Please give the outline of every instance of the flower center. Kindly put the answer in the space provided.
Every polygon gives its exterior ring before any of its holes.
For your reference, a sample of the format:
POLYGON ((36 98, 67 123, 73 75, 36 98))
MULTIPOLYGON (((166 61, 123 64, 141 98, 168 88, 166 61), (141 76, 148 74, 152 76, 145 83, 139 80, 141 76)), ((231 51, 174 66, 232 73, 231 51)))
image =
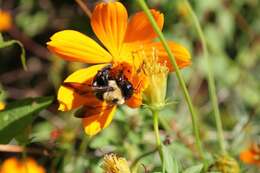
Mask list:
POLYGON ((159 63, 159 59, 156 48, 152 48, 149 52, 143 51, 145 50, 139 52, 138 55, 143 59, 143 63, 142 67, 143 73, 147 76, 148 80, 148 87, 145 89, 144 94, 146 103, 152 108, 155 109, 160 109, 165 105, 165 101, 167 85, 167 79, 169 71, 168 67, 166 66, 166 62, 162 63, 159 63))
POLYGON ((133 90, 134 92, 133 86, 128 80, 124 74, 123 69, 119 70, 112 69, 112 65, 108 65, 98 72, 94 78, 92 83, 92 87, 96 90, 95 94, 98 99, 103 100, 109 103, 121 105, 122 104, 124 104, 125 100, 130 99, 133 94, 133 90))

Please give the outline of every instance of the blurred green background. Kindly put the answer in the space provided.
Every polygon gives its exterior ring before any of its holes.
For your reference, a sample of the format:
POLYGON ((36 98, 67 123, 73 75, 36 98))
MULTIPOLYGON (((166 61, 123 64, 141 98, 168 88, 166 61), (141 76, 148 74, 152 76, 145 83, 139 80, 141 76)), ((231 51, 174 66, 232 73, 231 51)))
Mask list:
MULTIPOLYGON (((209 55, 212 62, 216 81, 217 92, 225 136, 227 143, 228 149, 232 156, 239 160, 239 153, 253 142, 259 141, 260 135, 260 25, 260 2, 256 0, 241 0, 237 1, 227 0, 192 0, 191 3, 201 23, 209 48, 209 55)), ((24 71, 19 58, 21 51, 19 47, 15 45, 0 49, 0 74, 1 92, 0 99, 8 103, 18 99, 23 99, 28 97, 49 96, 55 96, 60 83, 72 72, 87 65, 79 63, 69 63, 49 53, 45 44, 55 32, 66 29, 76 30, 96 38, 92 31, 89 18, 84 14, 75 1, 63 0, 1 0, 0 8, 11 12, 13 19, 13 28, 3 34, 4 40, 17 39, 25 45, 28 71, 24 71)), ((150 112, 144 109, 133 110, 123 106, 118 111, 111 125, 95 137, 82 143, 84 136, 80 120, 73 117, 73 112, 63 113, 57 112, 57 102, 55 102, 47 109, 41 111, 30 127, 28 147, 51 151, 50 154, 29 154, 36 158, 50 172, 93 172, 98 173, 102 171, 99 166, 103 155, 110 152, 114 152, 126 158, 131 162, 140 155, 150 151, 154 148, 155 143, 150 112), (78 149, 84 147, 80 151, 84 151, 87 144, 85 155, 80 153, 78 149), (59 134, 57 138, 53 139, 53 134, 57 132, 59 134)), ((215 123, 209 98, 205 72, 206 64, 202 56, 202 47, 192 20, 182 0, 147 0, 149 6, 159 10, 164 13, 165 21, 163 31, 168 40, 173 40, 186 46, 191 51, 193 66, 182 70, 199 118, 202 139, 209 161, 213 161, 214 157, 219 151, 216 139, 216 132, 215 123)), ((174 73, 169 76, 168 98, 175 102, 159 113, 170 128, 166 131, 162 124, 161 129, 162 140, 167 139, 171 141, 169 148, 171 153, 177 160, 180 166, 185 168, 198 163, 191 125, 190 115, 174 73)), ((160 163, 158 155, 153 154, 144 158, 142 162, 148 170, 156 170, 160 163)), ((121 1, 127 8, 129 15, 141 10, 135 0, 125 0, 121 1)), ((239 161, 243 173, 257 173, 260 168, 252 165, 246 165, 239 161)), ((20 156, 22 155, 6 152, 0 152, 0 159, 4 159, 10 156, 20 156)), ((87 4, 91 11, 98 1, 88 0, 87 4)), ((11 144, 16 144, 20 141, 12 139, 11 144)), ((144 168, 140 167, 140 172, 144 172, 144 168)))

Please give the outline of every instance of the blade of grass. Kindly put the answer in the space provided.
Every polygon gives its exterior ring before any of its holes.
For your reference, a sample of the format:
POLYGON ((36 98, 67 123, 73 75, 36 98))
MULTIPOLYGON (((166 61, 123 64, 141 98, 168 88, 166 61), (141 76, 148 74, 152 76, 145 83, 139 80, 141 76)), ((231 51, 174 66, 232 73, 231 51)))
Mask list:
POLYGON ((183 77, 180 71, 173 54, 172 53, 169 46, 168 45, 164 36, 157 24, 147 5, 144 0, 140 0, 136 1, 138 2, 140 6, 143 10, 147 16, 151 24, 155 31, 158 35, 159 38, 169 57, 170 61, 173 66, 175 70, 178 81, 179 82, 186 101, 191 115, 193 130, 195 137, 196 141, 196 145, 201 159, 204 159, 204 153, 202 149, 202 146, 199 134, 199 129, 197 119, 197 115, 195 114, 194 107, 193 105, 189 94, 183 77))
POLYGON ((214 115, 217 128, 217 132, 219 145, 221 150, 222 154, 225 154, 226 152, 225 142, 224 138, 222 125, 221 118, 219 110, 217 97, 216 92, 214 75, 212 69, 212 65, 209 57, 207 45, 206 40, 204 35, 200 24, 197 17, 188 0, 184 0, 185 2, 185 4, 193 20, 200 39, 202 44, 203 50, 203 54, 204 58, 207 63, 207 79, 209 87, 209 92, 214 115))

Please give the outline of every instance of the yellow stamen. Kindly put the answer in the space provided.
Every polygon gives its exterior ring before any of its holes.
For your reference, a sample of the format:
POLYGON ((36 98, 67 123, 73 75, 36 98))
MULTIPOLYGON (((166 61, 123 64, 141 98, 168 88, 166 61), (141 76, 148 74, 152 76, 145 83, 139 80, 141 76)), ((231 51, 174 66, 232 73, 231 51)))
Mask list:
POLYGON ((112 153, 110 154, 108 154, 104 156, 104 160, 102 166, 101 164, 102 169, 103 167, 104 173, 130 173, 130 170, 126 159, 122 157, 118 157, 118 156, 112 153))
POLYGON ((165 106, 165 101, 167 85, 167 79, 169 71, 168 67, 166 65, 166 61, 162 64, 158 62, 159 56, 158 58, 157 50, 153 47, 151 57, 147 56, 144 51, 142 52, 144 61, 143 68, 144 73, 148 78, 149 83, 147 89, 144 91, 145 99, 147 103, 151 108, 156 109, 160 109, 165 106))

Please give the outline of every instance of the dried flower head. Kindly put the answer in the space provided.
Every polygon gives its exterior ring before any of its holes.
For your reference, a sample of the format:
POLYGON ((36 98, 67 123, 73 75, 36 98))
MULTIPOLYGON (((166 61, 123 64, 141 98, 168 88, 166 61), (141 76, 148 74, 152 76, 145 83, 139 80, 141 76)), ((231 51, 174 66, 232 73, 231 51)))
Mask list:
POLYGON ((107 154, 104 156, 104 160, 101 166, 103 168, 104 172, 105 173, 130 173, 130 170, 126 159, 122 157, 118 157, 118 156, 112 153, 111 154, 107 154))

